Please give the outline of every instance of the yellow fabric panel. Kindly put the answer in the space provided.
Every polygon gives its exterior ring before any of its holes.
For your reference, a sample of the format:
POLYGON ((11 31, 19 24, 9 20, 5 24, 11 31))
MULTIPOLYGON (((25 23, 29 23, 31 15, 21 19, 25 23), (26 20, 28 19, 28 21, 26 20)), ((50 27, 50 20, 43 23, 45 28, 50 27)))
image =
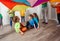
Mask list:
POLYGON ((25 5, 17 5, 13 7, 12 10, 13 11, 17 11, 24 10, 30 7, 27 6, 25 5))

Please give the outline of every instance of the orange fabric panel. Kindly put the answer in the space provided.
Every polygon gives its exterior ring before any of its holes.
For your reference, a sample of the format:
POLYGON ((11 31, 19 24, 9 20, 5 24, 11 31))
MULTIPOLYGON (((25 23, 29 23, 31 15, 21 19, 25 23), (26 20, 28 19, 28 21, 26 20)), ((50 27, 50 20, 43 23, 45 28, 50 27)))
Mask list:
POLYGON ((60 2, 60 0, 50 0, 50 2, 60 2))

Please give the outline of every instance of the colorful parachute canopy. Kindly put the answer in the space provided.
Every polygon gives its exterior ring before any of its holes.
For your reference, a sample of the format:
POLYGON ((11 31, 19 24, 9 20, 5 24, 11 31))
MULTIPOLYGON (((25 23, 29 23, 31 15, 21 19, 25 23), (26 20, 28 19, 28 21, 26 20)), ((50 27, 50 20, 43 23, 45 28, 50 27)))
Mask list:
POLYGON ((39 5, 45 2, 50 1, 48 0, 12 0, 15 2, 20 2, 30 6, 34 7, 39 5), (29 4, 27 4, 27 3, 28 3, 29 4))
POLYGON ((50 1, 48 0, 0 0, 0 2, 1 2, 6 6, 11 9, 16 5, 18 4, 22 5, 20 4, 26 4, 26 5, 34 7, 39 5, 45 2, 50 1))
POLYGON ((15 5, 19 4, 22 5, 24 3, 19 3, 13 2, 10 0, 0 0, 0 2, 4 4, 4 5, 10 9, 12 9, 15 5))
POLYGON ((26 9, 31 7, 24 5, 15 5, 17 6, 13 7, 12 11, 20 11, 20 15, 23 16, 25 16, 26 9))
POLYGON ((26 0, 11 0, 15 2, 23 3, 29 6, 30 6, 30 3, 26 0))
POLYGON ((0 0, 1 4, 2 3, 10 9, 11 9, 18 3, 12 2, 10 1, 12 0, 0 0))
POLYGON ((60 0, 50 0, 50 2, 60 2, 60 0))

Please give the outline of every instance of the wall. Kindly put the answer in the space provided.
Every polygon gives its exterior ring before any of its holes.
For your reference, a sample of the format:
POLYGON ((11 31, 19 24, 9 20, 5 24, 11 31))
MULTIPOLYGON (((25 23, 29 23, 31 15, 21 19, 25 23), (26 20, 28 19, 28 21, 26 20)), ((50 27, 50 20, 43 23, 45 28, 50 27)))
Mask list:
POLYGON ((2 14, 3 18, 3 25, 5 25, 9 24, 9 17, 8 10, 10 10, 6 7, 0 2, 0 13, 2 14))

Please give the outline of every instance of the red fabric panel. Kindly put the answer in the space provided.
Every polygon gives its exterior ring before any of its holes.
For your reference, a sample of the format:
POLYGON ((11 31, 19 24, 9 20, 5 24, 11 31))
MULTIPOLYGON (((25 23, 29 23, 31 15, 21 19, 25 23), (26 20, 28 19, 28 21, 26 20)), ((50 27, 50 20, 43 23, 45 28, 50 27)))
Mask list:
POLYGON ((12 9, 17 3, 11 1, 5 0, 7 1, 3 0, 5 1, 0 1, 1 2, 10 9, 12 9))

